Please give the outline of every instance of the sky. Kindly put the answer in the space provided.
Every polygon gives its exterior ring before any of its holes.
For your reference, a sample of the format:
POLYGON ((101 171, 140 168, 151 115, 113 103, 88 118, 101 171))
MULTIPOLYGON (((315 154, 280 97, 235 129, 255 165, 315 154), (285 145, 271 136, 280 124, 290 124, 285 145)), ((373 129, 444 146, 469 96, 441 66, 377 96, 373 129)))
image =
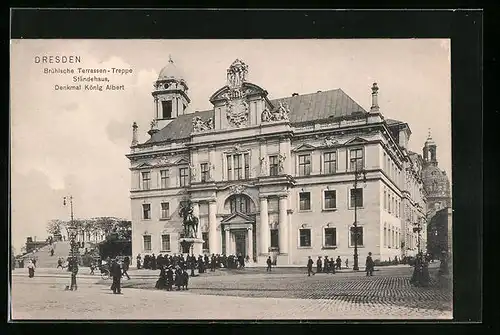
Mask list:
POLYGON ((243 60, 249 67, 248 80, 268 90, 270 99, 340 88, 368 111, 371 105, 371 87, 373 82, 378 82, 380 111, 386 117, 407 122, 412 132, 409 144, 410 150, 421 153, 430 128, 437 147, 439 165, 451 178, 451 101, 450 40, 444 39, 264 40, 11 40, 11 233, 13 246, 19 251, 29 235, 43 240, 47 237, 46 224, 51 219, 69 219, 69 209, 63 206, 63 196, 74 196, 74 217, 115 216, 130 219, 130 172, 127 157, 132 137, 132 122, 137 121, 141 141, 145 141, 153 113, 152 88, 160 70, 168 63, 169 54, 187 81, 192 110, 206 110, 212 108, 208 98, 226 83, 226 69, 237 58, 243 60), (112 84, 125 85, 124 91, 55 91, 54 85, 71 84, 72 75, 44 74, 43 68, 78 68, 114 67, 133 70, 129 75, 107 75, 112 84), (35 56, 75 55, 81 58, 80 64, 35 64, 35 56))

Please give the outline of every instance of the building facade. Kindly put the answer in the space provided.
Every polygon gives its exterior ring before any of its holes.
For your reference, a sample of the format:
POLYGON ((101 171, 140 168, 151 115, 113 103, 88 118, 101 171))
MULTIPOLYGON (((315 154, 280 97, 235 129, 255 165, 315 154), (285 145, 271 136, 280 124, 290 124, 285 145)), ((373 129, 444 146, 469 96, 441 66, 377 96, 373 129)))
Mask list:
POLYGON ((131 150, 129 155, 131 175, 132 248, 134 254, 181 253, 179 240, 182 236, 182 220, 178 213, 180 203, 189 198, 194 204, 194 213, 200 220, 199 238, 204 239, 203 249, 204 253, 248 255, 251 261, 264 264, 268 256, 276 258, 278 264, 305 265, 308 256, 347 257, 352 265, 355 244, 362 266, 369 251, 376 260, 387 260, 417 252, 416 235, 411 228, 414 223, 423 218, 426 208, 421 172, 423 161, 421 156, 412 154, 407 147, 411 132, 408 124, 401 121, 385 119, 378 105, 378 86, 372 85, 372 105, 369 111, 365 110, 340 89, 272 99, 264 88, 248 81, 248 66, 240 60, 233 61, 226 74, 226 83, 209 98, 213 108, 206 111, 191 111, 187 83, 171 59, 155 81, 153 94, 154 108, 149 139, 143 143, 138 142, 138 126, 134 123, 131 150))

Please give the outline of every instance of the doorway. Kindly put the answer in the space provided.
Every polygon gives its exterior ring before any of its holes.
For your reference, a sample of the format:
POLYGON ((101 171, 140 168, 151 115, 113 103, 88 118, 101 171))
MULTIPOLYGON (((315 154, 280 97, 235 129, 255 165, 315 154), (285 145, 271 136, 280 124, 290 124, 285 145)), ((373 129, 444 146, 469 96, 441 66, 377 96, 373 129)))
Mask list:
POLYGON ((234 232, 235 244, 235 251, 236 255, 240 255, 240 254, 244 257, 246 257, 246 253, 247 249, 246 244, 247 232, 245 231, 236 231, 234 232))

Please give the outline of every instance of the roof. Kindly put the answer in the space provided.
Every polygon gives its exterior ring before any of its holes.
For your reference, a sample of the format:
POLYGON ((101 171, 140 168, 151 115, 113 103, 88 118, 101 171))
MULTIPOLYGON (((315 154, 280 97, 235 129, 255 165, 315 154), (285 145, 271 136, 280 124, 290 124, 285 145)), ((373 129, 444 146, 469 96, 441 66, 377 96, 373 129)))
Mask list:
MULTIPOLYGON (((292 124, 349 116, 355 113, 359 113, 366 114, 367 112, 341 89, 320 92, 293 96, 270 100, 274 106, 278 106, 279 102, 286 103, 290 110, 289 118, 292 124)), ((193 117, 198 116, 204 121, 214 117, 214 110, 202 111, 179 116, 162 129, 153 135, 145 144, 181 139, 189 137, 193 129, 192 121, 193 117)))
POLYGON ((158 79, 159 80, 174 79, 181 80, 179 79, 184 79, 184 77, 182 73, 177 66, 176 66, 171 58, 169 58, 169 60, 168 64, 164 67, 162 69, 159 74, 158 79))

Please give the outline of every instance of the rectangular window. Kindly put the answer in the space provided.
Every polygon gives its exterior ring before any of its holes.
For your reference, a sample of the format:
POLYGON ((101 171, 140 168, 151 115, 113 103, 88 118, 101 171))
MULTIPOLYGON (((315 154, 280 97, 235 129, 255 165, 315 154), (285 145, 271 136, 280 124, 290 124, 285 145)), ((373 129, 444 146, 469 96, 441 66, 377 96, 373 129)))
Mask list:
POLYGON ((164 219, 168 219, 170 216, 169 204, 168 202, 165 202, 161 203, 161 218, 164 219))
POLYGON ((145 190, 149 190, 151 185, 151 183, 150 172, 142 172, 142 189, 145 190))
POLYGON ((272 229, 270 230, 271 244, 271 248, 278 248, 279 246, 279 233, 278 229, 272 229))
POLYGON ((271 176, 277 176, 278 174, 278 156, 269 156, 270 177, 271 176))
POLYGON ((332 153, 325 153, 324 156, 324 174, 332 174, 336 172, 336 153, 334 152, 330 152, 332 153))
POLYGON ((170 251, 170 236, 169 234, 165 234, 161 236, 162 242, 162 247, 161 251, 170 251))
POLYGON ((310 196, 310 192, 302 192, 300 193, 299 194, 299 210, 305 211, 306 210, 310 210, 311 208, 310 196))
POLYGON ((336 246, 336 239, 337 241, 336 234, 336 228, 325 228, 324 230, 325 238, 325 242, 324 246, 327 247, 332 247, 336 246))
POLYGON ((335 209, 336 207, 336 191, 334 190, 327 190, 329 191, 324 191, 324 208, 327 209, 335 209))
POLYGON ((144 204, 142 205, 143 209, 143 219, 151 219, 151 204, 144 204))
POLYGON ((180 168, 179 170, 179 174, 180 184, 179 182, 180 187, 184 187, 187 186, 188 182, 188 168, 180 168))
POLYGON ((357 149, 351 149, 350 152, 350 170, 352 171, 361 170, 363 167, 363 151, 362 147, 357 149))
POLYGON ((249 154, 244 154, 244 169, 245 167, 244 175, 245 177, 243 178, 247 179, 250 178, 250 172, 249 167, 250 165, 249 154))
POLYGON ((363 189, 361 188, 357 188, 355 189, 351 189, 350 192, 350 207, 354 208, 355 207, 363 207, 363 189))
POLYGON ((151 239, 151 235, 144 235, 143 238, 143 242, 144 250, 147 251, 151 251, 152 249, 151 239))
POLYGON ((203 243, 202 249, 205 250, 209 250, 209 236, 208 232, 202 232, 202 238, 204 242, 203 243))
POLYGON ((383 198, 384 206, 384 210, 387 210, 387 193, 385 189, 384 191, 384 200, 383 198))
POLYGON ((300 229, 299 232, 300 235, 299 244, 300 247, 311 247, 311 230, 309 229, 300 229))
POLYGON ((391 201, 391 197, 389 194, 388 196, 388 213, 392 213, 391 201))
POLYGON ((234 170, 234 176, 236 180, 244 179, 243 178, 243 173, 241 157, 240 155, 235 155, 233 156, 234 170))
POLYGON ((161 188, 164 189, 168 188, 169 186, 169 176, 168 174, 169 170, 161 170, 160 173, 161 188))
POLYGON ((231 154, 226 157, 227 161, 227 172, 228 180, 233 180, 232 170, 232 166, 233 162, 231 154))
POLYGON ((167 101, 162 101, 162 118, 164 119, 168 119, 172 118, 172 101, 170 100, 165 100, 167 101))
POLYGON ((385 227, 384 226, 383 242, 383 246, 386 247, 387 247, 387 228, 385 227))
POLYGON ((300 155, 298 156, 299 162, 299 176, 306 176, 310 175, 311 171, 311 157, 308 153, 307 155, 300 155))
POLYGON ((200 165, 201 181, 202 182, 207 182, 209 178, 209 170, 208 163, 203 163, 200 165))
POLYGON ((386 172, 387 170, 387 156, 385 152, 383 154, 383 171, 386 172))
POLYGON ((360 226, 356 227, 351 227, 350 230, 350 241, 351 247, 354 247, 355 243, 356 242, 357 242, 357 246, 363 246, 363 227, 358 227, 360 226))

